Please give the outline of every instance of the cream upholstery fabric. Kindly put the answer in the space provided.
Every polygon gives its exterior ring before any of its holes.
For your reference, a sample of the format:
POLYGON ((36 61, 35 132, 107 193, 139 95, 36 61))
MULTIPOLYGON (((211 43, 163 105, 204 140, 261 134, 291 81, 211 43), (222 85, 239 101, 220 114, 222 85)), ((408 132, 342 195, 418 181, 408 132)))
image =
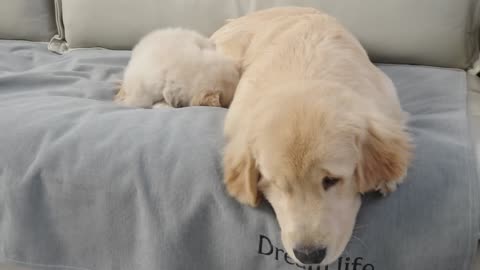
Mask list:
POLYGON ((255 10, 282 5, 299 5, 320 8, 335 16, 347 26, 360 40, 375 62, 419 64, 463 68, 467 68, 477 56, 478 40, 477 0, 381 0, 364 0, 360 1, 346 0, 187 0, 180 1, 172 0, 81 0, 62 0, 63 23, 65 28, 64 38, 70 48, 87 47, 102 47, 114 49, 130 49, 142 35, 157 27, 178 26, 193 28, 209 35, 223 24, 225 19, 236 17, 255 10))

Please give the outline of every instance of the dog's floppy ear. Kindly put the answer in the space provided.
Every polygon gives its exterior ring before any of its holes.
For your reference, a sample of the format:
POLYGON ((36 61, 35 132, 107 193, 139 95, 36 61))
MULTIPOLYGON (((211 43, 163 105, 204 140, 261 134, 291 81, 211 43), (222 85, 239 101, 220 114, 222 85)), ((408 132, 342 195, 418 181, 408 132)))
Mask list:
POLYGON ((205 92, 193 98, 190 105, 193 106, 206 106, 217 107, 221 107, 220 94, 219 92, 205 92))
POLYGON ((241 203, 254 207, 258 206, 261 197, 260 197, 257 186, 260 174, 256 166, 256 162, 248 149, 243 149, 237 148, 232 144, 228 144, 225 149, 224 160, 224 183, 229 194, 241 203))
POLYGON ((381 191, 384 195, 389 192, 395 190, 396 184, 401 182, 405 176, 412 155, 411 153, 413 148, 409 135, 405 130, 404 126, 393 121, 381 116, 367 121, 367 131, 364 138, 360 141, 360 161, 357 166, 355 174, 359 191, 361 193, 377 190, 381 191))

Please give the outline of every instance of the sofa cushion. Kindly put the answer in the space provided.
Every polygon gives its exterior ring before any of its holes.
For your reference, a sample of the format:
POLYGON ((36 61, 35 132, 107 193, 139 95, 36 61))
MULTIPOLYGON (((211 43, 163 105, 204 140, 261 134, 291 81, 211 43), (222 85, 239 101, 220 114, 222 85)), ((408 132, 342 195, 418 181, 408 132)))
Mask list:
POLYGON ((367 49, 374 61, 380 62, 418 64, 451 67, 466 68, 476 56, 478 47, 477 0, 422 0, 391 0, 385 1, 367 0, 359 1, 339 0, 335 1, 325 0, 193 0, 176 1, 172 0, 105 0, 101 1, 91 0, 62 0, 63 7, 59 11, 63 12, 63 19, 65 33, 62 37, 70 48, 89 47, 102 47, 114 49, 130 49, 142 35, 157 27, 178 26, 193 28, 209 35, 222 25, 226 19, 240 16, 252 11, 280 5, 289 5, 310 6, 322 9, 339 18, 347 27, 353 31, 367 49))
POLYGON ((53 0, 0 0, 0 39, 19 39, 35 41, 48 41, 56 32, 55 18, 53 0))

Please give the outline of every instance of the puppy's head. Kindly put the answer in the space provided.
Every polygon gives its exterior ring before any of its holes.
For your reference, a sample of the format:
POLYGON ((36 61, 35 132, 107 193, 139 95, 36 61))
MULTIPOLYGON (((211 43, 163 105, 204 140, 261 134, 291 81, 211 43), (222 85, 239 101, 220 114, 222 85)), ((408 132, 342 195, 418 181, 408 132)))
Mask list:
POLYGON ((195 85, 198 89, 194 91, 190 102, 190 106, 211 106, 228 108, 232 102, 234 94, 240 78, 240 68, 235 62, 217 51, 213 50, 203 51, 203 63, 202 70, 198 71, 199 80, 195 85))
POLYGON ((358 96, 353 97, 351 93, 339 91, 335 88, 323 90, 321 98, 307 87, 304 93, 288 91, 284 94, 280 89, 266 102, 254 107, 265 107, 259 110, 253 123, 245 130, 241 130, 229 140, 225 150, 225 179, 228 192, 239 201, 255 207, 263 195, 270 203, 275 211, 281 230, 283 245, 291 257, 304 264, 329 264, 338 258, 345 248, 351 236, 357 214, 361 204, 360 194, 376 189, 387 181, 401 178, 405 174, 410 156, 410 147, 408 134, 403 130, 403 123, 397 123, 384 117, 369 106, 368 108, 361 105, 358 96))

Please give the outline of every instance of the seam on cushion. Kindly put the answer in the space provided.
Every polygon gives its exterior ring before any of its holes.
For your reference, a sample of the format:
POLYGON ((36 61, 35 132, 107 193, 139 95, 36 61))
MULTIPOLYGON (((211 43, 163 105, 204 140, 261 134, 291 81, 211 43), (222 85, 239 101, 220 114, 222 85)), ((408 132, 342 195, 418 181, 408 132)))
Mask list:
POLYGON ((465 70, 460 68, 452 67, 446 67, 432 66, 416 64, 400 64, 384 63, 372 62, 377 66, 399 66, 412 67, 428 69, 443 70, 447 70, 459 72, 465 72, 465 70))
POLYGON ((65 39, 65 30, 63 22, 62 0, 56 0, 54 1, 55 5, 55 18, 57 29, 58 34, 51 38, 48 48, 50 51, 62 54, 69 51, 69 47, 68 44, 65 39))
MULTIPOLYGON (((480 231, 480 210, 479 206, 480 198, 478 195, 480 194, 479 169, 477 165, 477 157, 475 149, 476 147, 473 136, 472 120, 470 116, 470 108, 468 100, 469 96, 468 73, 465 72, 464 79, 461 83, 461 88, 459 89, 464 89, 465 93, 465 101, 465 114, 467 122, 466 125, 467 130, 467 134, 469 141, 473 148, 469 148, 468 154, 473 162, 474 166, 473 175, 475 181, 470 182, 469 189, 469 196, 468 196, 470 205, 469 214, 469 235, 472 235, 474 237, 479 235, 480 231)), ((465 263, 464 268, 466 270, 470 270, 475 257, 478 243, 478 239, 472 239, 472 245, 473 245, 471 253, 465 263)))
POLYGON ((465 43, 465 50, 467 55, 466 64, 466 68, 470 68, 479 56, 479 33, 480 11, 480 5, 479 1, 475 0, 470 0, 469 10, 472 11, 468 13, 468 17, 466 18, 465 35, 464 39, 465 43))
POLYGON ((48 44, 48 50, 49 50, 55 53, 62 54, 63 54, 69 51, 70 50, 68 45, 65 40, 61 39, 58 35, 55 35, 50 41, 48 44))
POLYGON ((61 0, 55 0, 55 17, 57 26, 58 34, 59 32, 59 37, 63 39, 65 38, 63 20, 63 16, 62 5, 61 0))

